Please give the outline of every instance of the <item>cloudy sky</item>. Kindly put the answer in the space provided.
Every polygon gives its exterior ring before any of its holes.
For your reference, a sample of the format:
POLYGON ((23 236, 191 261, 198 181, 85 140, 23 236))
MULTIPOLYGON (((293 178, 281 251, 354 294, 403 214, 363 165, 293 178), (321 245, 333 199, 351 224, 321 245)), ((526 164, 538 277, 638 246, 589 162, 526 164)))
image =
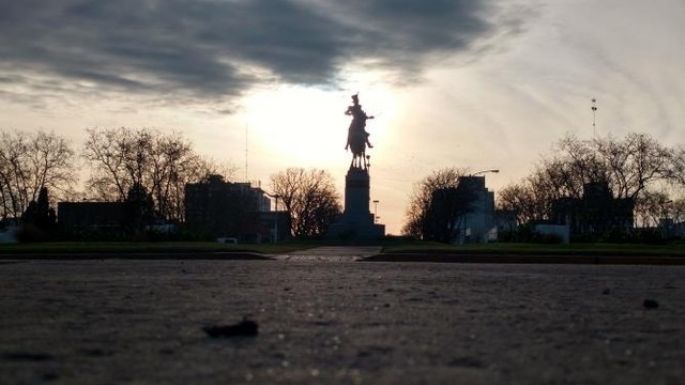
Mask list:
POLYGON ((348 121, 344 113, 351 94, 359 92, 365 111, 378 117, 368 125, 372 143, 372 199, 380 200, 378 213, 390 232, 399 233, 412 184, 433 170, 449 166, 468 167, 475 171, 497 167, 502 173, 487 175, 488 186, 495 190, 524 176, 552 144, 568 132, 587 139, 593 135, 590 99, 598 98, 597 134, 619 136, 634 131, 648 132, 669 145, 685 144, 685 3, 681 0, 512 0, 507 2, 483 0, 114 0, 0 0, 0 128, 7 130, 53 129, 80 145, 85 128, 128 126, 180 131, 194 142, 198 151, 220 161, 229 161, 241 168, 235 179, 245 179, 245 147, 248 142, 247 179, 268 185, 269 175, 290 166, 325 168, 334 175, 341 193, 350 156, 344 149, 348 121))

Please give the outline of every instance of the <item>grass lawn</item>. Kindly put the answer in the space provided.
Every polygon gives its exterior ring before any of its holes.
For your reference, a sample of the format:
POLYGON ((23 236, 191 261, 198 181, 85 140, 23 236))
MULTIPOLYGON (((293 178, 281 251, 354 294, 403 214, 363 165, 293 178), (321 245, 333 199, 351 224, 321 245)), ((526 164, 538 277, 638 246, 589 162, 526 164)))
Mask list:
POLYGON ((418 242, 411 242, 391 243, 384 245, 383 252, 388 253, 464 254, 530 254, 585 255, 601 254, 606 255, 664 255, 685 256, 685 244, 681 243, 659 245, 639 244, 584 243, 560 244, 503 243, 457 245, 445 244, 434 242, 418 242))
POLYGON ((15 254, 40 254, 83 253, 162 253, 167 252, 171 253, 184 252, 245 252, 275 254, 313 247, 309 244, 289 243, 267 244, 224 244, 213 242, 46 242, 44 243, 4 244, 0 245, 0 255, 15 254))
MULTIPOLYGON (((509 254, 522 255, 526 254, 567 255, 658 255, 685 256, 685 243, 660 245, 634 244, 578 243, 565 245, 559 244, 503 243, 455 245, 432 242, 397 240, 378 242, 383 248, 383 253, 400 254, 425 254, 429 255, 468 254, 509 254)), ((274 244, 224 244, 213 242, 57 242, 14 244, 0 244, 0 256, 6 256, 26 254, 69 254, 106 253, 181 253, 240 252, 270 254, 276 254, 322 246, 329 246, 339 244, 334 242, 306 241, 293 241, 274 244)))

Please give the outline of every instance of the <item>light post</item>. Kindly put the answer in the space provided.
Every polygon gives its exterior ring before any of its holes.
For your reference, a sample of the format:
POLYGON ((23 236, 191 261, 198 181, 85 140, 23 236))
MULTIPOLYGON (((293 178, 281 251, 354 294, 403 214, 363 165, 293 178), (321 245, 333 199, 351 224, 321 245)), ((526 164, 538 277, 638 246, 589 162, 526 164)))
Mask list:
POLYGON ((663 223, 663 232, 665 237, 670 237, 671 224, 669 216, 669 210, 668 205, 673 203, 672 199, 666 201, 662 202, 662 212, 664 216, 663 223))
POLYGON ((278 239, 278 200, 280 196, 277 194, 274 195, 275 201, 275 211, 274 216, 275 220, 274 231, 274 243, 277 243, 278 239))
POLYGON ((277 243, 278 239, 278 201, 280 197, 280 195, 276 194, 270 194, 265 191, 262 190, 266 195, 275 199, 274 216, 274 243, 277 243))
POLYGON ((377 215, 377 209, 379 201, 380 200, 373 200, 374 206, 374 223, 377 223, 378 216, 377 215))
POLYGON ((473 173, 469 174, 469 176, 475 176, 479 174, 490 173, 498 173, 501 171, 498 169, 489 169, 487 170, 483 170, 473 173))

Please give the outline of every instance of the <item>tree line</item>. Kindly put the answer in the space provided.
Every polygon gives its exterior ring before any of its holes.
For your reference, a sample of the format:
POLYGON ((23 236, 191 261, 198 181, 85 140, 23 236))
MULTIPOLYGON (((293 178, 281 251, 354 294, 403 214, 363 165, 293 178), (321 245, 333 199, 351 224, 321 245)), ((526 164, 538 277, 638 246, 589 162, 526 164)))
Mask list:
POLYGON ((325 235, 329 227, 342 212, 342 208, 339 195, 336 190, 332 176, 327 171, 314 169, 308 170, 300 168, 289 168, 271 176, 271 187, 274 194, 282 203, 285 210, 290 214, 291 226, 291 233, 297 238, 313 238, 325 235))
MULTIPOLYGON (((605 182, 614 198, 631 198, 635 203, 634 215, 639 226, 656 226, 661 218, 669 218, 676 222, 685 221, 685 198, 682 194, 685 188, 685 148, 666 146, 647 134, 631 133, 622 138, 605 137, 585 140, 569 135, 553 145, 551 154, 542 157, 528 176, 499 190, 496 199, 498 209, 513 214, 519 226, 532 222, 550 219, 553 201, 562 198, 582 198, 585 183, 605 182)), ((460 218, 471 209, 471 198, 460 186, 461 177, 468 175, 468 169, 452 167, 438 170, 416 183, 408 204, 403 234, 416 238, 446 242, 453 239, 461 229, 460 218)))
MULTIPOLYGON (((0 132, 0 219, 21 218, 33 202, 41 201, 40 206, 44 206, 46 198, 39 199, 42 191, 48 188, 52 201, 61 199, 72 200, 125 201, 133 187, 148 192, 156 216, 170 222, 183 223, 185 212, 184 202, 185 184, 201 182, 209 175, 231 175, 235 169, 202 156, 193 147, 192 143, 177 132, 165 133, 156 130, 123 128, 88 129, 83 145, 77 151, 63 136, 47 132, 0 132), (85 175, 85 183, 80 191, 76 189, 76 182, 85 175)), ((585 183, 606 182, 614 198, 629 198, 635 201, 636 222, 644 226, 655 226, 659 219, 666 217, 676 221, 685 221, 685 199, 681 194, 685 185, 685 150, 681 147, 670 147, 645 134, 630 134, 622 138, 597 138, 585 141, 568 135, 553 146, 551 154, 542 157, 527 177, 500 190, 497 197, 497 208, 514 214, 519 225, 533 221, 549 219, 553 201, 562 197, 581 198, 585 183)), ((271 198, 276 198, 291 217, 291 233, 298 237, 320 237, 343 210, 331 174, 323 170, 290 168, 271 175, 271 198)), ((459 186, 460 177, 468 175, 468 169, 446 168, 434 172, 417 183, 410 199, 403 233, 418 238, 445 241, 452 238, 461 231, 459 218, 469 211, 469 193, 459 186)))
POLYGON ((554 145, 551 155, 544 156, 531 173, 520 181, 507 186, 498 192, 498 208, 513 212, 519 225, 532 221, 548 219, 551 213, 551 204, 556 199, 567 197, 578 198, 582 197, 584 184, 592 182, 605 182, 614 198, 629 198, 635 201, 635 217, 639 225, 645 226, 656 225, 656 220, 669 213, 682 218, 685 200, 677 195, 685 185, 685 150, 681 147, 670 147, 662 144, 647 134, 632 133, 622 138, 607 137, 583 140, 573 136, 567 136, 554 145))
POLYGON ((20 218, 31 202, 37 201, 40 191, 46 187, 59 194, 64 194, 72 187, 75 180, 74 164, 75 152, 66 139, 53 133, 39 132, 33 133, 11 132, 1 131, 0 136, 0 219, 20 218))
POLYGON ((419 239, 443 242, 448 243, 461 232, 463 223, 461 219, 470 210, 471 192, 461 187, 461 178, 468 175, 469 170, 464 168, 444 168, 435 171, 415 184, 414 188, 411 194, 407 211, 407 220, 402 230, 403 234, 419 239))
POLYGON ((132 187, 139 186, 151 195, 156 214, 169 221, 182 221, 184 216, 183 195, 185 184, 198 181, 206 175, 216 173, 231 173, 230 169, 200 155, 193 148, 191 143, 178 133, 164 133, 150 129, 134 129, 122 127, 110 129, 87 129, 86 140, 78 151, 63 137, 53 132, 40 131, 33 133, 0 131, 0 219, 20 218, 31 202, 36 201, 42 188, 49 188, 52 199, 114 201, 124 201, 132 187), (87 178, 83 189, 78 191, 75 186, 81 169, 86 170, 87 178))
MULTIPOLYGON (((29 215, 25 215, 32 204, 42 207, 60 200, 89 200, 111 202, 130 200, 131 191, 148 194, 155 217, 174 223, 184 223, 185 210, 184 203, 186 184, 206 181, 209 175, 220 175, 228 180, 236 169, 227 164, 221 164, 198 153, 190 141, 177 132, 161 132, 152 128, 122 128, 87 129, 85 140, 80 148, 76 148, 65 138, 53 132, 38 131, 33 133, 0 131, 0 220, 31 218, 35 210, 31 209, 29 215), (83 188, 77 189, 78 178, 85 178, 83 188), (46 201, 49 189, 51 202, 46 201)), ((282 209, 291 214, 291 234, 300 237, 316 237, 324 234, 330 224, 341 211, 340 197, 335 190, 333 178, 323 170, 289 168, 271 176, 272 197, 278 194, 282 209)))

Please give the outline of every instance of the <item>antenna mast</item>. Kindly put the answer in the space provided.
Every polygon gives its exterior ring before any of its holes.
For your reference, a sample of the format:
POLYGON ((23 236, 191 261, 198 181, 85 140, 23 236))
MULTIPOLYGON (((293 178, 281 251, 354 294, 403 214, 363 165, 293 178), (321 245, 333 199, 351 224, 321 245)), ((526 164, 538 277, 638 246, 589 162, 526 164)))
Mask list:
POLYGON ((248 128, 249 126, 246 122, 245 129, 245 180, 248 184, 249 183, 248 174, 248 128))
POLYGON ((596 98, 592 98, 592 104, 591 109, 593 112, 593 130, 594 138, 597 138, 596 123, 596 112, 598 109, 597 105, 596 104, 597 101, 596 98))

